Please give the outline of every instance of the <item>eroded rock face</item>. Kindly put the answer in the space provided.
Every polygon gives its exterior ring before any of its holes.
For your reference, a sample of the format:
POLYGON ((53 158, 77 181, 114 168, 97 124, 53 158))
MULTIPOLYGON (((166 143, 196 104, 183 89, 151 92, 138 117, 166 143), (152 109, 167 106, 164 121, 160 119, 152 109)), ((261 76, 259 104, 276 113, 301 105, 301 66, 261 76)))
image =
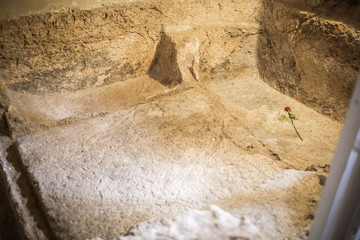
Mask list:
POLYGON ((181 83, 182 81, 181 72, 180 74, 179 65, 177 59, 177 50, 175 44, 167 34, 162 33, 160 41, 157 47, 157 50, 152 63, 150 67, 148 72, 151 77, 157 80, 161 83, 168 86, 173 87, 181 83))
MULTIPOLYGON (((325 12, 326 4, 321 1, 232 1, 162 0, 125 2, 94 9, 72 9, 0 21, 0 133, 11 136, 15 144, 4 147, 1 157, 2 168, 12 186, 10 195, 17 204, 18 218, 23 227, 24 235, 42 238, 81 239, 98 236, 109 239, 126 233, 132 224, 156 217, 174 217, 194 208, 199 209, 215 201, 239 219, 230 221, 235 233, 242 227, 241 216, 248 216, 266 238, 281 239, 294 236, 303 239, 310 224, 327 174, 308 170, 330 163, 341 125, 269 87, 261 80, 312 107, 319 112, 341 121, 345 113, 359 59, 358 27, 352 20, 335 15, 335 20, 313 15, 318 12, 325 12), (300 142, 290 123, 277 121, 285 106, 291 106, 299 120, 296 124, 304 140, 300 142), (269 221, 274 231, 265 228, 269 221), (15 181, 19 175, 23 184, 15 181)), ((174 220, 159 229, 167 233, 174 220)), ((182 226, 182 219, 175 223, 182 226)), ((217 209, 210 210, 221 215, 217 209)), ((203 215, 208 219, 209 211, 203 215)))
POLYGON ((265 33, 259 36, 259 70, 267 83, 284 93, 328 116, 340 121, 344 119, 353 87, 360 69, 360 13, 359 8, 349 3, 334 1, 330 3, 316 4, 316 7, 311 7, 315 4, 302 4, 289 1, 284 2, 280 1, 264 1, 262 19, 261 23, 265 33))
POLYGON ((252 224, 244 217, 240 218, 236 218, 221 209, 215 205, 210 205, 208 210, 198 211, 200 210, 194 210, 176 218, 175 220, 161 219, 156 219, 134 225, 128 232, 127 236, 120 237, 121 240, 126 240, 161 239, 189 239, 210 240, 225 239, 223 240, 240 239, 265 239, 261 234, 258 228, 252 224))
MULTIPOLYGON (((349 3, 342 4, 332 1, 339 13, 335 14, 328 5, 319 1, 263 1, 243 1, 234 3, 229 1, 202 3, 195 1, 172 2, 166 1, 141 1, 134 3, 122 3, 90 10, 75 9, 5 20, 0 22, 1 56, 0 63, 2 87, 0 89, 0 103, 6 111, 11 103, 6 99, 19 93, 27 93, 42 96, 62 92, 68 92, 100 87, 124 81, 147 74, 164 85, 172 87, 184 81, 202 81, 218 77, 229 78, 247 68, 258 68, 267 83, 279 90, 314 108, 318 111, 340 121, 344 118, 354 82, 359 69, 359 28, 357 24, 359 16, 356 6, 349 7, 349 3), (315 15, 322 12, 325 16, 332 16, 334 20, 315 15)), ((8 122, 14 137, 54 126, 58 123, 48 119, 22 102, 14 99, 8 122)))
MULTIPOLYGON (((258 1, 249 1, 237 2, 225 1, 220 3, 191 1, 141 1, 134 3, 126 3, 90 10, 71 10, 24 17, 7 21, 3 20, 0 24, 1 54, 4 57, 0 59, 1 79, 5 87, 0 93, 11 98, 12 106, 8 120, 13 137, 58 125, 58 119, 50 118, 37 108, 29 96, 34 95, 34 99, 59 93, 66 93, 114 84, 147 74, 165 86, 172 87, 178 84, 211 79, 214 74, 218 73, 225 77, 249 67, 256 67, 256 36, 259 24, 254 18, 257 14, 258 1)), ((48 109, 62 109, 58 105, 47 106, 48 109)), ((7 102, 7 108, 11 104, 7 102)))
POLYGON ((95 87, 120 81, 140 73, 146 73, 154 51, 155 42, 147 32, 148 22, 153 22, 152 31, 159 35, 159 23, 156 19, 160 13, 148 8, 152 6, 144 5, 141 9, 127 5, 122 5, 117 8, 105 8, 94 10, 72 10, 68 12, 43 14, 38 16, 30 16, 8 21, 2 21, 0 38, 2 43, 1 53, 4 57, 1 62, 2 73, 1 77, 10 90, 21 91, 40 94, 45 93, 63 91, 73 91, 91 87, 95 87))
POLYGON ((174 217, 189 209, 202 207, 208 203, 222 197, 228 197, 235 191, 248 188, 281 171, 273 162, 267 151, 243 128, 239 126, 236 122, 218 102, 212 100, 211 95, 196 89, 191 89, 180 94, 164 97, 120 112, 25 136, 17 140, 22 160, 32 179, 32 183, 44 205, 43 210, 48 217, 52 229, 60 239, 82 239, 94 236, 99 236, 109 239, 125 233, 132 224, 157 216, 174 217), (253 165, 246 146, 251 144, 260 155, 264 151, 264 156, 257 157, 258 164, 253 165), (238 147, 231 141, 247 142, 238 147), (251 173, 258 173, 257 179, 252 178, 251 173))
MULTIPOLYGON (((256 204, 258 215, 264 208, 276 209, 268 212, 262 221, 275 218, 284 223, 282 227, 266 233, 268 238, 282 239, 308 226, 312 221, 303 220, 304 215, 314 214, 316 203, 309 200, 319 198, 322 187, 315 172, 303 171, 315 164, 327 164, 331 159, 340 125, 271 88, 250 72, 231 81, 218 79, 205 87, 193 85, 189 88, 165 91, 143 103, 114 113, 102 115, 21 137, 16 141, 22 161, 42 202, 44 215, 48 217, 51 228, 60 239, 83 239, 97 236, 110 239, 126 233, 133 224, 155 217, 174 217, 194 208, 198 209, 212 202, 250 191, 247 203, 254 203, 258 196, 261 201, 256 204), (297 126, 305 141, 299 140, 291 124, 277 120, 285 102, 290 103, 294 111, 299 112, 297 126), (312 175, 311 188, 300 187, 301 191, 307 188, 307 197, 292 206, 285 205, 297 190, 292 188, 312 175), (255 195, 260 185, 269 180, 271 187, 273 191, 255 195), (296 168, 289 174, 281 175, 285 168, 296 168), (282 185, 286 185, 281 195, 276 192, 282 185), (273 196, 271 203, 263 206, 273 196)), ((257 227, 263 226, 263 222, 257 222, 257 227)), ((242 201, 235 197, 234 203, 242 201)), ((251 211, 251 205, 245 208, 251 211)), ((241 205, 233 207, 239 209, 241 205)))
MULTIPOLYGON (((312 213, 316 207, 320 197, 313 193, 318 192, 322 188, 318 182, 318 177, 314 174, 309 172, 289 170, 285 171, 275 176, 259 186, 254 190, 244 191, 229 198, 225 198, 215 202, 216 205, 210 205, 207 210, 200 211, 196 210, 187 213, 174 219, 163 218, 153 219, 143 222, 138 223, 131 227, 126 235, 118 238, 122 240, 171 239, 252 239, 276 239, 283 238, 282 232, 288 231, 287 239, 307 239, 309 233, 308 222, 312 221, 314 217, 312 213), (304 226, 300 229, 290 225, 295 217, 298 226, 304 226), (227 212, 218 207, 217 204, 228 211, 227 212), (306 204, 306 210, 303 208, 306 204)), ((92 240, 99 240, 102 238, 96 238, 92 240)))

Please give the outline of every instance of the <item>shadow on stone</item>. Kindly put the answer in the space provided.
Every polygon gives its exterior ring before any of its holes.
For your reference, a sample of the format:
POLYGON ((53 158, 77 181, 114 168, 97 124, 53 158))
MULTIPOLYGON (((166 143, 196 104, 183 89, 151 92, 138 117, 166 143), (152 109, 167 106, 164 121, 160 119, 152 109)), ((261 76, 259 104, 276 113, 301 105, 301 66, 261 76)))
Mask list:
POLYGON ((354 30, 359 28, 359 24, 348 18, 349 15, 353 19, 360 19, 360 15, 355 7, 351 8, 354 1, 322 1, 316 2, 298 1, 294 3, 287 1, 263 1, 259 22, 262 30, 258 40, 258 69, 264 81, 272 87, 289 96, 313 108, 318 112, 340 122, 344 120, 354 84, 359 71, 360 57, 360 42, 355 40, 359 36, 354 30), (287 14, 278 16, 279 12, 287 12, 287 14))
POLYGON ((0 239, 5 240, 12 240, 21 239, 20 232, 21 231, 15 219, 12 211, 8 194, 8 189, 9 187, 4 173, 1 168, 0 173, 0 196, 2 196, 0 199, 0 239))
POLYGON ((177 85, 182 82, 181 74, 180 71, 177 60, 177 52, 175 47, 175 43, 172 41, 170 37, 163 32, 159 43, 157 46, 156 52, 153 60, 148 71, 148 75, 152 78, 158 81, 162 84, 166 86, 173 87, 177 85))
MULTIPOLYGON (((16 183, 20 188, 22 198, 24 198, 26 203, 26 207, 32 216, 27 216, 26 214, 22 215, 21 211, 15 211, 21 215, 16 216, 19 218, 18 220, 22 226, 24 233, 25 239, 31 239, 34 237, 41 239, 44 237, 50 239, 57 239, 51 229, 45 216, 42 212, 41 204, 39 199, 27 173, 26 168, 23 164, 21 160, 20 154, 16 146, 17 145, 13 145, 6 150, 7 154, 7 161, 15 168, 19 175, 16 183), (30 217, 32 219, 26 219, 30 217), (35 223, 31 222, 35 221, 35 223), (36 227, 33 226, 36 225, 36 227)), ((23 205, 18 207, 24 207, 23 205)))

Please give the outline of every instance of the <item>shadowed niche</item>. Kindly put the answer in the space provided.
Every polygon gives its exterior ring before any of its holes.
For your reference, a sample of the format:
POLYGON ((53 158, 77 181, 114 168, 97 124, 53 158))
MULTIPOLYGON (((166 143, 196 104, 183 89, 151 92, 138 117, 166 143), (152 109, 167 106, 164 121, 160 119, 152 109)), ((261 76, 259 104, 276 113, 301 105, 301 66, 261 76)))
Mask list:
POLYGON ((157 46, 156 52, 153 60, 148 71, 148 75, 152 78, 158 81, 162 84, 166 86, 173 87, 179 84, 182 80, 181 75, 177 61, 177 52, 175 47, 175 43, 172 41, 170 37, 163 32, 161 34, 161 38, 159 43, 157 46))

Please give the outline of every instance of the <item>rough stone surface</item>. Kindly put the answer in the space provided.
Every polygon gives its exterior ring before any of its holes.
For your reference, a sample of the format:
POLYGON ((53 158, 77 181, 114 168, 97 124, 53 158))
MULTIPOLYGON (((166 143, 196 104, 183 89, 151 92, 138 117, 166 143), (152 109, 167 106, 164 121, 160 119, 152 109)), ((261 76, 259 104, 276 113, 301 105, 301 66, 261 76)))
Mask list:
MULTIPOLYGON (((210 202, 231 196, 239 192, 254 188, 263 182, 290 167, 304 170, 314 162, 321 164, 329 163, 340 126, 317 113, 273 90, 264 83, 248 74, 232 81, 216 81, 208 86, 217 90, 217 94, 198 86, 173 95, 166 95, 149 102, 115 113, 51 129, 19 138, 18 145, 23 161, 30 174, 50 221, 52 228, 61 239, 80 239, 97 236, 111 238, 125 233, 134 223, 158 216, 173 217, 193 208, 200 208, 210 202), (284 102, 290 104, 299 114, 299 118, 303 120, 297 125, 305 140, 300 141, 289 123, 280 122, 276 119, 281 114, 284 102), (262 85, 262 89, 256 96, 247 89, 261 89, 262 85), (252 97, 258 98, 259 102, 248 103, 252 97), (338 129, 327 130, 327 124, 338 129), (242 98, 239 102, 233 93, 242 98)), ((282 237, 288 236, 286 231, 282 237)))
POLYGON ((236 194, 229 198, 225 198, 215 202, 208 206, 205 211, 193 211, 186 214, 175 219, 153 219, 134 225, 124 237, 119 237, 119 239, 139 240, 152 239, 232 239, 236 238, 243 239, 306 239, 309 233, 309 224, 314 218, 313 214, 320 198, 317 193, 322 190, 317 174, 295 170, 285 170, 285 171, 269 179, 255 188, 236 194), (232 215, 220 209, 218 206, 229 211, 232 215), (294 222, 298 223, 295 227, 294 222))
MULTIPOLYGON (((1 42, 0 53, 1 83, 6 87, 0 87, 0 103, 9 112, 8 121, 14 137, 56 126, 58 122, 29 107, 29 95, 35 99, 47 98, 53 94, 98 87, 128 80, 147 74, 170 88, 183 81, 214 79, 219 77, 228 78, 245 68, 258 68, 267 83, 322 113, 340 121, 344 118, 354 82, 360 65, 359 58, 360 52, 358 23, 360 18, 356 7, 348 8, 349 4, 334 3, 339 12, 330 12, 330 6, 311 1, 298 5, 290 1, 249 1, 233 2, 224 0, 220 3, 191 1, 139 1, 135 3, 124 2, 118 4, 90 10, 71 9, 1 21, 0 36, 1 42), (342 22, 338 22, 345 13, 349 12, 342 22), (334 16, 334 20, 327 16, 334 16)), ((56 104, 48 107, 60 111, 65 110, 56 104)))
POLYGON ((318 175, 312 172, 308 172, 295 170, 285 170, 285 171, 269 179, 254 189, 242 192, 226 199, 222 199, 213 203, 228 211, 236 217, 246 216, 250 222, 259 228, 260 232, 264 235, 266 239, 307 239, 306 235, 309 233, 309 226, 313 219, 316 208, 320 199, 318 192, 322 192, 322 187, 319 183, 319 179, 318 175))
POLYGON ((246 217, 266 239, 305 239, 326 178, 359 64, 359 10, 351 1, 260 1, 208 1, 188 0, 180 1, 123 1, 117 4, 87 9, 72 8, 0 20, 0 132, 12 138, 2 137, 0 159, 11 208, 22 231, 21 236, 30 239, 81 239, 97 237, 109 239, 125 234, 136 223, 156 218, 168 218, 170 222, 156 222, 163 231, 178 216, 192 209, 199 209, 215 203, 239 219, 246 217), (299 139, 290 122, 278 120, 288 105, 299 119, 295 124, 304 140, 299 139))
POLYGON ((55 128, 19 139, 18 146, 24 163, 31 175, 47 211, 53 228, 61 239, 80 239, 101 233, 103 237, 109 238, 125 232, 133 224, 150 217, 161 216, 175 216, 191 208, 199 208, 210 202, 261 182, 281 170, 269 156, 258 155, 257 163, 249 164, 252 160, 251 155, 245 152, 248 145, 259 146, 258 142, 243 128, 235 128, 239 124, 205 95, 193 89, 183 93, 132 108, 113 114, 64 127, 55 128), (237 141, 246 143, 239 148, 228 135, 236 134, 237 141), (252 177, 257 172, 257 178, 252 177))
MULTIPOLYGON (((149 73, 149 76, 170 87, 182 82, 211 78, 216 71, 225 76, 246 67, 256 67, 256 35, 259 24, 255 19, 259 1, 244 1, 240 3, 228 1, 223 3, 190 1, 141 1, 134 3, 126 3, 90 10, 75 9, 32 16, 26 16, 1 22, 0 35, 1 42, 0 77, 5 87, 0 94, 11 98, 6 107, 9 113, 8 119, 13 138, 58 125, 54 119, 44 115, 38 108, 42 106, 35 99, 52 98, 56 104, 52 105, 46 104, 47 110, 52 109, 59 112, 64 110, 52 96, 57 94, 60 98, 69 99, 68 92, 104 86, 129 80, 149 73), (173 63, 171 68, 166 64, 173 63)), ((99 105, 109 105, 100 99, 99 105)), ((136 91, 131 95, 137 95, 136 91)))
POLYGON ((172 239, 176 240, 185 239, 213 240, 222 239, 226 240, 235 239, 264 239, 257 227, 252 224, 245 218, 236 218, 221 209, 215 205, 210 205, 208 210, 198 211, 200 210, 194 210, 189 212, 182 216, 180 216, 173 220, 163 219, 157 219, 151 220, 137 224, 131 228, 127 235, 118 239, 122 240, 164 239, 172 239))
POLYGON ((4 166, 3 164, 5 155, 5 151, 12 142, 9 138, 4 136, 0 136, 0 159, 1 163, 0 176, 0 197, 1 195, 0 202, 0 227, 0 239, 7 240, 14 240, 19 239, 19 231, 17 223, 14 217, 13 210, 11 207, 12 202, 9 191, 9 184, 6 176, 3 171, 4 166))
POLYGON ((4 188, 3 202, 9 201, 9 205, 5 204, 0 206, 3 214, 1 220, 9 227, 3 228, 2 226, 1 231, 2 239, 53 239, 54 236, 45 219, 34 191, 33 187, 29 181, 29 177, 26 170, 23 166, 18 151, 13 144, 13 141, 8 137, 4 136, 0 136, 0 175, 1 179, 0 182, 4 188), (7 207, 4 210, 3 207, 7 207))
POLYGON ((360 6, 354 6, 344 1, 332 1, 314 8, 303 6, 299 8, 294 6, 294 0, 293 4, 276 1, 264 1, 262 18, 261 22, 264 33, 259 36, 259 70, 267 83, 284 93, 289 95, 322 113, 340 121, 344 119, 352 92, 353 87, 360 69, 360 6))

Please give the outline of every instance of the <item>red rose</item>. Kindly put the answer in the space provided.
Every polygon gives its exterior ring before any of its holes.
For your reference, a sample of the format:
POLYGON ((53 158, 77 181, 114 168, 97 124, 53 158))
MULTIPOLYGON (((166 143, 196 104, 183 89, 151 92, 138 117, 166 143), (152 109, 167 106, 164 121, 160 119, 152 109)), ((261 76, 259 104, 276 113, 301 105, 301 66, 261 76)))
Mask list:
POLYGON ((290 107, 285 107, 285 109, 283 110, 287 111, 291 111, 290 107))

